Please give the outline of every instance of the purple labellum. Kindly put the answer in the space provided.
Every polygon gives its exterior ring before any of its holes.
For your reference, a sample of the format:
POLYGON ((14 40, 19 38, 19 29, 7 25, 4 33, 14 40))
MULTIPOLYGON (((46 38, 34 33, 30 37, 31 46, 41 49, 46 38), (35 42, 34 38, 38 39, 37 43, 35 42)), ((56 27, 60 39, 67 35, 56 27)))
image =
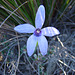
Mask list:
POLYGON ((40 30, 39 28, 35 30, 34 33, 35 36, 40 36, 41 34, 41 28, 40 30))

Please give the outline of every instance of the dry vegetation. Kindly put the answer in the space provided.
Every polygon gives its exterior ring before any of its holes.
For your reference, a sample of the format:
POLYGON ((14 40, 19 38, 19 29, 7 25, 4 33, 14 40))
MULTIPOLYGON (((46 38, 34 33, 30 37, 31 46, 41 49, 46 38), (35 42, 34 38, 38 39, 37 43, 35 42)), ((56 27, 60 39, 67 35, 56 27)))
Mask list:
MULTIPOLYGON (((64 0, 59 1, 61 0, 54 0, 53 1, 52 3, 55 5, 52 5, 53 7, 50 6, 50 9, 47 10, 47 7, 49 7, 50 1, 46 4, 47 3, 42 0, 37 0, 33 1, 34 0, 29 1, 23 0, 21 3, 21 0, 20 1, 20 2, 17 0, 12 0, 14 3, 12 3, 8 0, 1 0, 0 5, 0 75, 75 75, 75 1, 73 0, 66 0, 69 1, 66 6, 64 0), (50 37, 46 37, 48 41, 49 46, 48 47, 48 52, 46 56, 43 56, 39 53, 38 55, 37 52, 36 50, 33 55, 30 58, 27 54, 26 49, 26 44, 27 40, 30 35, 28 34, 21 34, 14 31, 13 29, 16 25, 21 24, 26 22, 30 23, 34 25, 35 13, 36 12, 37 8, 40 4, 43 4, 45 6, 46 10, 46 21, 44 26, 53 26, 57 28, 60 32, 61 33, 60 35, 49 38, 50 37), (35 12, 34 12, 33 4, 34 2, 35 8, 35 12), (16 5, 14 5, 14 4, 15 2, 16 5), (32 9, 30 9, 31 6, 32 9), (60 8, 61 5, 61 10, 60 8), (40 3, 38 2, 40 1, 40 3)), ((44 1, 49 1, 47 0, 46 0, 44 1)), ((39 50, 39 48, 36 49, 39 50)))

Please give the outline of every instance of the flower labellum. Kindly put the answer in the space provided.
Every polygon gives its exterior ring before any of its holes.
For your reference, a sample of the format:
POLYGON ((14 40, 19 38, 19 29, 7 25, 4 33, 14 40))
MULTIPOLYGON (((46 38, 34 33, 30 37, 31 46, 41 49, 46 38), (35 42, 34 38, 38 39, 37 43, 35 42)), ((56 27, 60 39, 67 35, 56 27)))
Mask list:
POLYGON ((35 36, 40 36, 41 34, 41 28, 40 30, 39 28, 35 30, 34 33, 35 36))
POLYGON ((38 43, 40 50, 40 51, 42 55, 46 55, 47 53, 48 43, 46 38, 44 37, 47 36, 51 37, 59 34, 61 33, 54 27, 48 27, 41 29, 44 23, 45 19, 45 9, 43 5, 40 5, 36 14, 35 21, 35 28, 33 25, 29 24, 21 24, 15 27, 14 30, 20 33, 34 33, 28 38, 27 43, 27 52, 30 57, 34 52, 37 42, 38 42, 38 43))

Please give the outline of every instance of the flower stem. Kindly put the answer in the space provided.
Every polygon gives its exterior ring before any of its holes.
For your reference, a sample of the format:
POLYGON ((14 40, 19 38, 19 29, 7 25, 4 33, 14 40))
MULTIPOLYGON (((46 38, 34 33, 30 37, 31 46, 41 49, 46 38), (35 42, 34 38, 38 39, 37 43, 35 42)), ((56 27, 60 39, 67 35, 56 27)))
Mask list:
POLYGON ((40 75, 40 71, 39 70, 40 66, 39 61, 39 47, 37 46, 38 58, 38 75, 40 75))

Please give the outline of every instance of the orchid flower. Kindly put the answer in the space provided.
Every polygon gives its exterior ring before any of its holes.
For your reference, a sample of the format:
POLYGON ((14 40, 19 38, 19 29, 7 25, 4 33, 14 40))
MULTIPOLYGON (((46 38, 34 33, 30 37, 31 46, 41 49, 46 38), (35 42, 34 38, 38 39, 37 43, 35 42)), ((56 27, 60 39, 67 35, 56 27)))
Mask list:
POLYGON ((39 48, 42 55, 46 55, 47 53, 48 43, 46 38, 44 37, 47 36, 51 37, 59 34, 61 33, 54 27, 48 27, 41 29, 44 23, 45 19, 45 9, 43 5, 40 5, 36 14, 35 21, 35 28, 33 25, 26 23, 28 24, 21 24, 15 27, 14 30, 20 33, 34 33, 28 38, 27 43, 27 52, 30 57, 34 52, 37 42, 38 42, 39 48))

